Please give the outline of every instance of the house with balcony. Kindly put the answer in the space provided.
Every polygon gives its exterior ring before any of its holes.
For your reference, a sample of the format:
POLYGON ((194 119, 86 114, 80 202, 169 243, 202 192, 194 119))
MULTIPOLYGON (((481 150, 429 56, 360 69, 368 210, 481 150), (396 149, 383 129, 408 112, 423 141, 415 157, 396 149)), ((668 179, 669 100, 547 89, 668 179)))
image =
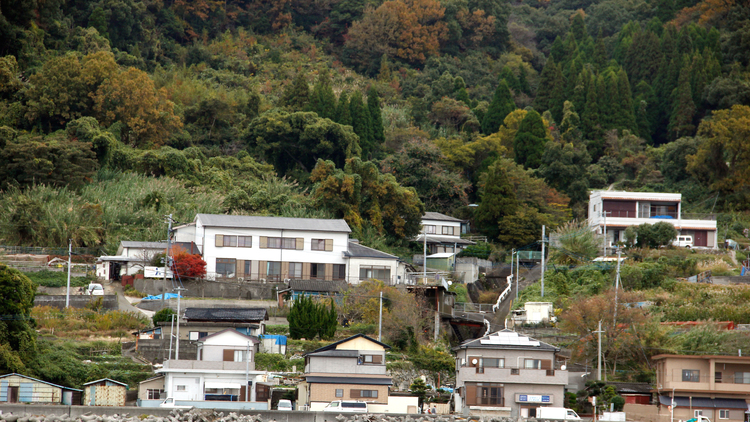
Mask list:
POLYGON ((718 248, 718 233, 715 215, 703 214, 689 215, 682 212, 682 199, 680 193, 631 192, 620 191, 591 191, 588 209, 588 220, 589 226, 595 229, 597 233, 605 235, 608 248, 620 242, 625 240, 624 233, 628 227, 644 224, 654 224, 658 222, 666 222, 674 225, 680 236, 692 236, 694 247, 711 248, 718 248))
MULTIPOLYGON (((149 390, 158 391, 159 397, 173 397, 177 405, 192 406, 199 408, 217 408, 233 410, 270 410, 270 383, 267 383, 267 371, 255 371, 255 356, 258 351, 260 342, 256 337, 243 334, 232 328, 228 328, 201 338, 197 342, 198 346, 197 359, 185 360, 173 359, 165 360, 162 367, 155 372, 163 377, 163 387, 157 377, 148 386, 149 390)), ((158 394, 148 394, 149 399, 139 398, 138 405, 144 407, 158 407, 161 399, 150 399, 158 394)))
POLYGON ((465 341, 453 349, 456 355, 456 393, 454 397, 455 412, 467 415, 488 415, 511 418, 516 420, 536 417, 536 409, 541 406, 564 407, 565 399, 565 387, 568 382, 568 371, 557 365, 556 358, 559 348, 524 335, 505 329, 477 339, 465 341))
POLYGON ((386 351, 391 347, 361 333, 346 339, 335 342, 306 354, 303 381, 298 386, 298 406, 313 411, 320 411, 330 402, 336 400, 358 400, 368 402, 371 413, 389 404, 389 388, 392 384, 392 378, 386 374, 386 351))
POLYGON ((648 406, 626 404, 625 412, 637 420, 664 422, 672 420, 687 420, 702 415, 716 422, 743 422, 747 420, 750 400, 750 357, 705 355, 666 355, 657 355, 652 358, 656 372, 656 385, 652 392, 658 395, 658 405, 648 406))
POLYGON ((216 280, 233 280, 245 282, 287 282, 297 280, 339 281, 355 284, 364 279, 375 278, 394 285, 401 264, 398 257, 361 245, 354 239, 349 238, 350 228, 343 219, 324 219, 202 214, 197 214, 194 222, 176 227, 174 237, 176 242, 194 242, 206 262, 207 279, 216 280))
POLYGON ((475 242, 461 238, 462 228, 466 221, 436 212, 426 212, 422 218, 422 232, 416 237, 415 242, 424 243, 426 236, 427 254, 448 253, 457 253, 462 249, 469 245, 475 244, 475 242))

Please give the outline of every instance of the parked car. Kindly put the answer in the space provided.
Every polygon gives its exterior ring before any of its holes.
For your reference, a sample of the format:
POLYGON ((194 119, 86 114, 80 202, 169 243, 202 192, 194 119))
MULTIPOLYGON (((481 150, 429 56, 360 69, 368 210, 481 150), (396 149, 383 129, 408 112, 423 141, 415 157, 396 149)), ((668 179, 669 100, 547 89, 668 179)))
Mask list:
POLYGON ((161 403, 160 403, 159 407, 163 408, 182 409, 192 409, 193 407, 194 406, 190 406, 176 405, 175 400, 174 398, 170 397, 166 399, 161 403))
POLYGON ((85 290, 86 295, 95 296, 103 296, 104 294, 103 286, 101 284, 97 283, 91 283, 87 286, 86 291, 85 290))
POLYGON ((325 412, 356 413, 368 413, 368 406, 366 402, 360 401, 338 400, 330 403, 322 410, 325 412))
POLYGON ((691 236, 677 236, 677 237, 672 243, 673 246, 680 247, 691 248, 694 246, 693 241, 693 237, 691 236))
POLYGON ((542 421, 581 421, 582 419, 578 416, 576 412, 571 409, 566 408, 562 407, 538 407, 536 413, 536 419, 542 421))
POLYGON ((289 411, 293 411, 293 406, 291 401, 286 399, 280 399, 277 405, 277 410, 289 411))

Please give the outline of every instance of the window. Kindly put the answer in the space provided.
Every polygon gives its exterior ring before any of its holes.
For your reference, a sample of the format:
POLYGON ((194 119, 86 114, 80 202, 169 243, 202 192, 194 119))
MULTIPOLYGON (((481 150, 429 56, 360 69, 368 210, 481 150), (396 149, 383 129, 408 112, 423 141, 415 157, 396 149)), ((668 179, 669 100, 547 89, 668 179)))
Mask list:
POLYGON ((381 364, 382 362, 382 356, 380 355, 360 355, 358 360, 358 364, 381 364))
POLYGON ((504 366, 504 359, 500 358, 481 358, 480 361, 479 365, 482 367, 489 368, 503 368, 504 366))
POLYGON ((357 390, 351 389, 350 392, 351 398, 377 398, 378 396, 378 391, 376 390, 357 390))
POLYGON ((520 373, 520 372, 519 368, 511 368, 511 375, 519 375, 520 373))
POLYGON ((267 264, 267 271, 266 273, 269 279, 274 280, 276 280, 280 278, 281 272, 281 262, 273 261, 268 261, 267 264))
POLYGON ((325 239, 312 239, 311 242, 311 250, 320 251, 324 251, 325 249, 325 239))
POLYGON ((176 387, 176 391, 186 391, 186 385, 177 385, 176 387))
POLYGON ((190 331, 189 334, 189 340, 194 341, 198 340, 203 337, 205 337, 209 334, 206 332, 190 331))
POLYGON ((313 279, 324 279, 325 277, 325 264, 311 263, 310 265, 311 269, 310 276, 313 279))
POLYGON ((335 397, 339 398, 343 398, 343 389, 335 389, 335 397))
POLYGON ((237 245, 237 236, 231 236, 225 235, 224 238, 223 246, 226 247, 236 247, 237 245))
POLYGON ((699 382, 700 380, 700 371, 698 370, 689 370, 683 369, 682 372, 682 381, 685 382, 699 382))
POLYGON ((297 242, 297 238, 295 238, 268 237, 266 240, 266 248, 271 249, 296 249, 297 242))
POLYGON ((268 385, 258 383, 260 384, 256 384, 256 400, 259 401, 266 401, 270 399, 271 393, 271 387, 268 385))
POLYGON ((717 383, 721 383, 722 381, 722 372, 716 371, 715 374, 715 382, 717 383))
POLYGON ((525 359, 524 362, 524 369, 541 369, 541 360, 535 359, 525 359))
POLYGON ((434 225, 425 225, 424 228, 424 233, 429 234, 435 234, 436 232, 436 226, 434 225))
POLYGON ((694 417, 697 418, 704 415, 703 412, 703 410, 694 410, 694 417))
POLYGON ((157 400, 161 398, 161 394, 165 391, 161 389, 147 389, 148 399, 151 400, 157 400))
POLYGON ((237 246, 240 247, 246 247, 248 248, 252 246, 252 236, 238 236, 237 239, 237 246))
POLYGON ((224 278, 231 278, 235 277, 236 261, 235 259, 217 258, 216 261, 216 272, 217 276, 224 278))
POLYGON ((735 383, 740 384, 750 384, 750 372, 735 372, 735 383))
POLYGON ((729 419, 730 417, 730 415, 729 410, 725 409, 721 409, 720 411, 719 409, 719 419, 729 419))
MULTIPOLYGON (((503 397, 504 389, 502 384, 486 383, 476 383, 476 393, 474 399, 474 403, 468 403, 466 404, 483 405, 497 405, 504 406, 504 399, 503 397)), ((467 397, 467 401, 469 401, 469 397, 467 397)))
POLYGON ((245 362, 246 358, 246 355, 250 356, 249 355, 246 350, 235 350, 234 353, 234 361, 237 362, 245 362))
POLYGON ((390 280, 390 268, 385 266, 360 266, 360 272, 359 276, 360 280, 373 279, 384 281, 390 280))
POLYGON ((335 280, 345 280, 346 278, 346 265, 342 264, 333 264, 333 270, 332 279, 335 280))
POLYGON ((289 263, 289 275, 288 273, 289 278, 296 278, 298 279, 302 277, 302 263, 297 263, 291 262, 293 263, 289 263))
POLYGON ((452 226, 443 226, 442 229, 442 234, 445 235, 454 235, 454 227, 452 226))
POLYGON ((245 362, 246 357, 252 362, 252 353, 248 354, 246 350, 223 349, 223 361, 245 362))

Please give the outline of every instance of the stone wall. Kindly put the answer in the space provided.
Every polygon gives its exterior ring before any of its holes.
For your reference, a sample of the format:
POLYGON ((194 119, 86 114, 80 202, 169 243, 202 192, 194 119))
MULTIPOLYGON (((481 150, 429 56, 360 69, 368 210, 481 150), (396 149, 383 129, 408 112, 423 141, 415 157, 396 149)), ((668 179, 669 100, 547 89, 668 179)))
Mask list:
MULTIPOLYGON (((183 282, 183 287, 188 290, 182 290, 182 297, 206 297, 239 299, 276 300, 276 290, 286 288, 286 285, 282 283, 238 283, 211 281, 207 280, 200 282, 183 282)), ((135 289, 149 295, 158 295, 165 291, 165 284, 164 280, 149 279, 136 279, 134 282, 135 289)), ((167 279, 168 293, 172 293, 172 282, 167 279)))
MULTIPOLYGON (((152 363, 162 363, 169 358, 169 327, 167 327, 164 339, 138 339, 136 351, 136 342, 127 342, 122 344, 123 355, 128 356, 134 356, 138 358, 146 360, 152 363)), ((197 342, 188 340, 181 340, 180 345, 179 356, 181 360, 197 360, 197 342)), ((176 344, 173 340, 172 347, 172 357, 174 360, 176 344)))
MULTIPOLYGON (((90 296, 84 295, 70 295, 70 306, 79 309, 85 308, 92 302, 101 298, 103 308, 107 310, 119 310, 117 295, 90 296)), ((37 295, 34 300, 34 306, 51 306, 60 309, 65 308, 66 299, 66 295, 37 295)))

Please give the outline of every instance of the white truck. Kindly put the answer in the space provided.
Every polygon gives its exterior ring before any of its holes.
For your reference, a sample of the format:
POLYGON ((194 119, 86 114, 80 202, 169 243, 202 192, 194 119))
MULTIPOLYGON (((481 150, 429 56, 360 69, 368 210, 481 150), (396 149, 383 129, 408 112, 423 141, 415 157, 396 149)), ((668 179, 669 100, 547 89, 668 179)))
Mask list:
POLYGON ((581 421, 582 419, 578 416, 576 412, 571 409, 566 408, 562 407, 539 407, 536 411, 536 419, 542 421, 581 421))

